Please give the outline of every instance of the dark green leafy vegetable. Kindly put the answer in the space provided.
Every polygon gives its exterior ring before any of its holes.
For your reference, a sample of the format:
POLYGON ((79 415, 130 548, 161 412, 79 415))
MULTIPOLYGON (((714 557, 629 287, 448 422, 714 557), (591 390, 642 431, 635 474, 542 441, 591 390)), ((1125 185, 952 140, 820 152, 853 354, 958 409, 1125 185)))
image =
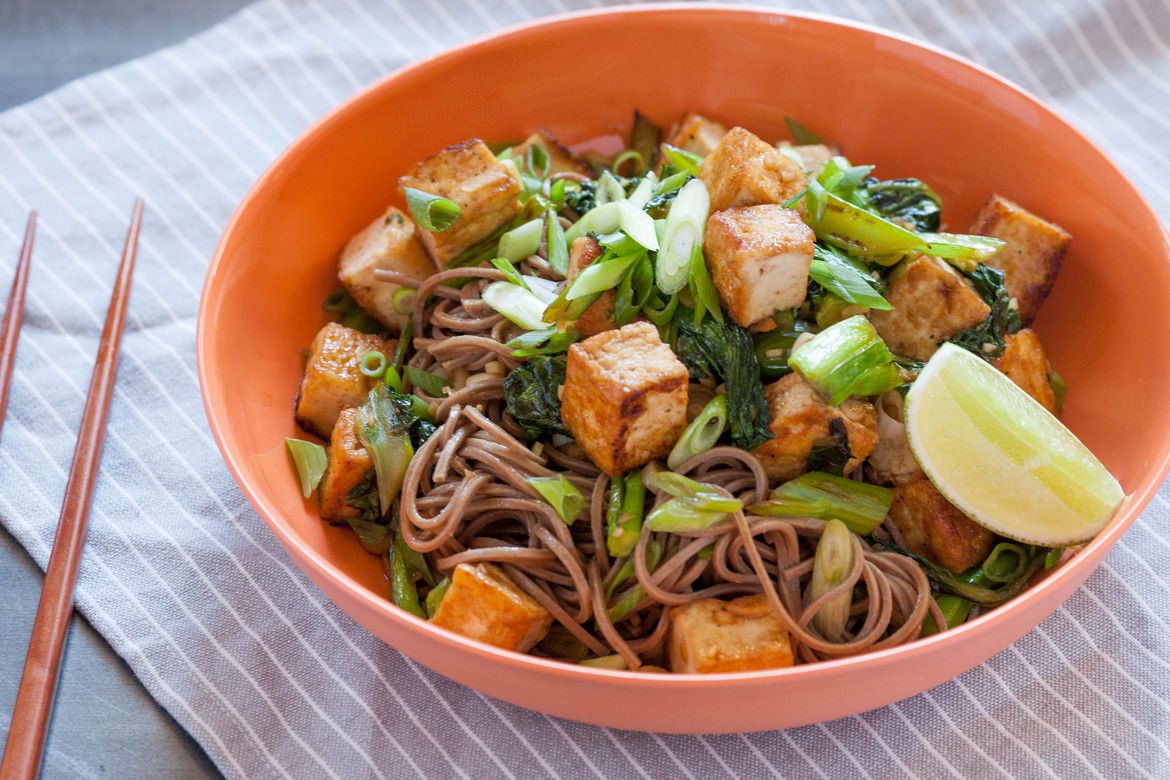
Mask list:
POLYGON ((561 404, 558 391, 565 380, 567 358, 563 355, 550 356, 536 356, 508 373, 504 381, 504 388, 507 411, 516 421, 530 440, 549 434, 569 434, 561 419, 561 404))
POLYGON ((917 231, 938 231, 941 220, 941 199, 930 187, 920 180, 913 178, 896 179, 882 181, 870 176, 863 184, 868 207, 887 219, 900 219, 911 223, 917 231))
POLYGON ((770 413, 760 380, 760 371, 750 333, 734 323, 707 318, 699 326, 695 326, 692 310, 680 306, 675 320, 678 330, 674 351, 687 367, 692 378, 714 377, 726 386, 729 425, 733 442, 742 449, 752 449, 773 437, 769 427, 770 413))
POLYGON ((991 312, 984 321, 975 327, 955 334, 947 340, 973 353, 990 362, 1001 356, 1006 346, 1005 336, 1020 331, 1021 322, 1018 312, 1011 306, 1011 297, 1006 288, 1003 271, 980 263, 975 269, 964 274, 973 284, 977 293, 991 308, 991 312))
POLYGON ((385 515, 400 490, 406 470, 414 452, 410 437, 410 428, 414 420, 413 415, 394 400, 391 390, 382 384, 377 384, 370 392, 365 403, 358 408, 356 429, 359 440, 369 452, 374 462, 381 515, 385 515))
POLYGON ((364 311, 344 287, 339 287, 331 292, 322 303, 322 308, 328 311, 337 312, 342 315, 339 323, 344 326, 368 334, 384 332, 384 327, 376 320, 364 311))
POLYGON ((809 455, 808 466, 809 471, 823 472, 833 476, 843 477, 845 468, 849 460, 853 458, 853 454, 849 441, 846 427, 842 419, 838 417, 829 419, 828 426, 830 434, 826 441, 814 445, 809 455))
POLYGON ((391 599, 397 606, 421 618, 428 617, 419 601, 417 582, 423 575, 410 565, 410 551, 400 531, 394 531, 393 542, 388 553, 390 565, 391 599))
POLYGON ((593 209, 597 204, 596 199, 597 185, 596 180, 582 181, 579 188, 567 194, 564 200, 564 205, 579 214, 584 214, 593 209))

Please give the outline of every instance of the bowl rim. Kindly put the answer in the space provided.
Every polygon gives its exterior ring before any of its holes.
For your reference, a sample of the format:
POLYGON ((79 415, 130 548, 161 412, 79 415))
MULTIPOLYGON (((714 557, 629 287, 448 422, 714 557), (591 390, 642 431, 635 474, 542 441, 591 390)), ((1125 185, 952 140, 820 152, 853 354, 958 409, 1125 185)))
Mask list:
MULTIPOLYGON (((354 581, 287 526, 272 519, 277 513, 245 476, 246 466, 227 445, 227 430, 209 389, 219 377, 209 358, 208 320, 214 304, 210 298, 238 226, 248 209, 284 168, 343 117, 358 110, 390 82, 432 68, 482 45, 518 38, 545 29, 596 17, 620 17, 673 13, 789 18, 866 32, 959 64, 1022 98, 1033 108, 1054 118, 1109 165, 1162 229, 1162 255, 1170 260, 1170 231, 1132 181, 1100 147, 1063 114, 1020 85, 967 58, 926 41, 875 25, 826 14, 744 4, 658 2, 627 6, 604 7, 538 17, 478 35, 404 65, 369 84, 331 108, 283 148, 240 200, 219 238, 206 273, 197 316, 197 368, 205 414, 217 446, 238 487, 260 517, 289 552, 314 566, 318 573, 374 613, 407 631, 423 631, 433 641, 509 666, 633 687, 692 688, 795 678, 813 678, 860 665, 879 666, 910 652, 931 652, 965 642, 969 634, 983 632, 986 622, 1010 622, 1010 618, 1071 578, 1087 578, 1158 491, 1170 470, 1170 445, 1143 470, 1156 476, 1127 496, 1105 529, 1063 564, 1019 596, 955 628, 907 644, 845 657, 778 669, 707 674, 646 674, 582 666, 494 647, 421 620, 394 606, 389 600, 354 581)), ((1061 602, 1044 614, 1042 620, 1059 608, 1061 602)))

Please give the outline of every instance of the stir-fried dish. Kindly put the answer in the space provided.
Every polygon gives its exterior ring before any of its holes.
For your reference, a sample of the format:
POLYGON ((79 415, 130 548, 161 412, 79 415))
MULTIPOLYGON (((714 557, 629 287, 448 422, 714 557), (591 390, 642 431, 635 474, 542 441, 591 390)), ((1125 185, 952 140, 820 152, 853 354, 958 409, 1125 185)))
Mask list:
POLYGON ((666 131, 636 112, 628 148, 614 157, 575 153, 544 130, 515 145, 468 140, 423 159, 398 179, 399 200, 350 241, 339 256, 340 289, 325 302, 340 318, 322 328, 311 345, 296 404, 297 423, 328 444, 289 440, 307 499, 314 491, 322 520, 352 527, 365 550, 382 558, 393 603, 434 624, 499 647, 606 668, 701 673, 773 668, 887 648, 955 625, 1012 597, 1067 550, 1003 538, 956 507, 926 474, 907 437, 906 396, 935 352, 961 348, 995 368, 1056 416, 1065 390, 1030 325, 1052 287, 1071 237, 1062 228, 995 194, 964 232, 945 232, 940 198, 920 179, 885 180, 793 122, 790 139, 774 144, 747 130, 689 113, 666 131))

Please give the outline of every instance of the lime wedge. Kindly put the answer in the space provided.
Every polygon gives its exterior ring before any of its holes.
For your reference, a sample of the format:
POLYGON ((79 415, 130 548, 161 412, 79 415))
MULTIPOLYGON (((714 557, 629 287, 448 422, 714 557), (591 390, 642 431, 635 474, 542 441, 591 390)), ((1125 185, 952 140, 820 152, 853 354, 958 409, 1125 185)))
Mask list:
POLYGON ((931 358, 910 389, 906 402, 905 423, 910 446, 927 476, 950 502, 976 522, 996 533, 1023 542, 1052 547, 1088 541, 1106 525, 1124 496, 1120 484, 1070 430, 1004 375, 978 357, 954 345, 945 343, 931 358))

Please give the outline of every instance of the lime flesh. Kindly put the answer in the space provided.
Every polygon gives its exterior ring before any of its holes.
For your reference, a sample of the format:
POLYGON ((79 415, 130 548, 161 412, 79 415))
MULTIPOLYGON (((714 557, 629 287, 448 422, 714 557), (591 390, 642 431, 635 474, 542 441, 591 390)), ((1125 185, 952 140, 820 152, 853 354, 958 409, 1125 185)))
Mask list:
POLYGON ((908 440, 918 462, 942 495, 972 519, 995 533, 1024 542, 1053 547, 1088 541, 1105 526, 1125 495, 1119 483, 1069 429, 1004 375, 978 357, 954 345, 944 344, 930 359, 907 395, 905 421, 908 440))

